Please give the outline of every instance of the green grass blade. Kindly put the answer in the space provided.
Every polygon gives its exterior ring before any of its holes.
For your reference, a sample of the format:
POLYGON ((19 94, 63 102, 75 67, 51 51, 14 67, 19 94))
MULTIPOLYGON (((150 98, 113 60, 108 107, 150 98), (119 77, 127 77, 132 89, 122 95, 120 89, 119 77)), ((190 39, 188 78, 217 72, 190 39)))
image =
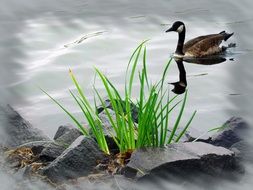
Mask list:
POLYGON ((66 109, 55 99, 47 93, 47 92, 40 88, 42 91, 44 93, 54 102, 70 117, 76 124, 81 131, 85 136, 88 136, 88 132, 87 131, 81 124, 82 123, 79 123, 77 119, 66 109))
POLYGON ((174 136, 179 124, 184 110, 187 97, 187 90, 186 90, 182 105, 178 116, 174 126, 170 135, 168 142, 168 144, 170 144, 174 136))
POLYGON ((176 139, 175 142, 178 142, 185 133, 188 128, 190 125, 192 121, 195 116, 197 111, 194 111, 194 113, 192 115, 184 128, 176 139))

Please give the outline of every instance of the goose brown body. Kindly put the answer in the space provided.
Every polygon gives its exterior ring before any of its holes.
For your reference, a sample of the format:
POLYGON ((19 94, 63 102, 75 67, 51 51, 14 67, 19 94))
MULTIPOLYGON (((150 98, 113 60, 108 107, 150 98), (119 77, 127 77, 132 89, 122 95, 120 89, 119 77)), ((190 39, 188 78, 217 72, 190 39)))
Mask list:
POLYGON ((184 44, 186 30, 183 22, 179 21, 175 22, 171 28, 166 31, 167 32, 172 31, 176 31, 179 35, 177 47, 175 54, 175 57, 196 57, 196 58, 200 57, 204 57, 213 55, 218 54, 224 51, 227 48, 220 47, 221 41, 225 41, 233 35, 233 33, 230 34, 223 31, 219 33, 201 36, 195 38, 190 40, 184 44))

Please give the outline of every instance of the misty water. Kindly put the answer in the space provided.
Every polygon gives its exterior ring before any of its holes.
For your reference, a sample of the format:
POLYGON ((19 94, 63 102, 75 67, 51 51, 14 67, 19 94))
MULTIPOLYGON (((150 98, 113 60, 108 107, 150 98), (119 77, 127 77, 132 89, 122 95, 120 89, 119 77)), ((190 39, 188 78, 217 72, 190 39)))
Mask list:
MULTIPOLYGON (((149 74, 153 81, 157 80, 166 63, 175 49, 178 37, 176 33, 164 33, 175 20, 182 20, 186 25, 186 40, 201 35, 220 32, 224 30, 235 33, 228 41, 237 43, 237 47, 229 50, 224 63, 210 65, 205 65, 185 63, 184 66, 187 74, 188 90, 188 97, 183 123, 189 118, 193 111, 197 109, 197 115, 194 119, 191 127, 203 132, 221 125, 232 116, 241 116, 252 124, 252 86, 251 82, 252 56, 252 30, 253 14, 251 9, 253 5, 251 0, 234 1, 182 0, 133 1, 121 0, 71 0, 45 0, 41 1, 27 0, 1 0, 0 15, 0 56, 1 60, 0 81, 0 104, 10 104, 36 127, 42 130, 48 135, 52 137, 60 124, 71 123, 70 119, 38 88, 41 87, 81 118, 80 113, 69 94, 67 89, 74 89, 68 73, 70 67, 82 85, 87 95, 92 99, 92 87, 94 79, 94 67, 98 68, 112 80, 118 88, 123 90, 125 71, 131 54, 142 40, 150 39, 147 45, 147 62, 149 74)), ((252 184, 252 166, 248 163, 246 173, 242 180, 236 183, 228 182, 216 182, 215 189, 249 189, 252 184)), ((10 189, 15 180, 0 171, 0 183, 4 184, 1 189, 10 189)), ((175 62, 170 65, 169 77, 165 80, 169 83, 178 81, 178 70, 175 62)), ((175 186, 165 181, 159 183, 161 188, 185 189, 185 185, 175 186)), ((194 190, 198 188, 197 182, 191 185, 194 190)), ((97 83, 98 89, 102 88, 101 84, 97 83)))

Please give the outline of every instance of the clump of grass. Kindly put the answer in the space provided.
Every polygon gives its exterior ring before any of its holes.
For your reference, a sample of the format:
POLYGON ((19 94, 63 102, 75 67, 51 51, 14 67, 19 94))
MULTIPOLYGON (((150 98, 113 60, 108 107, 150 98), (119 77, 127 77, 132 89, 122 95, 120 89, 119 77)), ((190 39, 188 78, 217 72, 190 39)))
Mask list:
MULTIPOLYGON (((134 51, 129 61, 127 68, 125 82, 125 87, 123 96, 105 75, 101 71, 96 68, 95 71, 99 78, 102 82, 105 90, 115 114, 114 117, 106 106, 104 101, 97 89, 94 86, 95 97, 103 107, 112 127, 112 137, 117 145, 121 153, 144 147, 162 147, 167 144, 174 142, 178 142, 186 131, 195 115, 196 110, 192 115, 182 130, 178 133, 178 128, 185 108, 187 97, 187 90, 185 93, 183 99, 178 101, 178 95, 175 96, 170 99, 169 94, 169 90, 165 88, 165 81, 172 58, 169 60, 164 69, 160 80, 154 84, 150 84, 146 64, 146 53, 147 53, 144 40, 134 51), (136 78, 137 77, 139 84, 139 94, 137 99, 133 101, 132 94, 133 85, 136 78), (174 124, 169 128, 169 124, 171 112, 178 106, 180 106, 179 112, 174 124), (133 118, 132 113, 133 105, 137 108, 138 114, 138 122, 136 123, 133 118), (143 63, 140 70, 136 69, 139 62, 143 63)), ((72 71, 70 70, 70 76, 78 92, 76 95, 71 91, 69 92, 81 110, 91 129, 97 141, 99 146, 106 154, 110 154, 103 130, 103 124, 96 109, 97 102, 95 100, 95 106, 92 106, 86 97, 83 90, 79 84, 72 71)), ((72 119, 84 135, 88 135, 88 131, 82 125, 73 115, 56 100, 46 92, 42 91, 46 94, 72 119)))

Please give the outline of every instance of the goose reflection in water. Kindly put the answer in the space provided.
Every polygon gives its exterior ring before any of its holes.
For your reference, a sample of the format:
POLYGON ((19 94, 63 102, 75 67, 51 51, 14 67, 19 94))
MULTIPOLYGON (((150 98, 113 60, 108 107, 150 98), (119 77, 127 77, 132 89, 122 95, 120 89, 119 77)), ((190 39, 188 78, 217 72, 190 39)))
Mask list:
POLYGON ((190 63, 206 65, 212 65, 221 63, 226 61, 227 60, 225 57, 221 56, 211 56, 213 57, 193 59, 187 58, 189 59, 183 58, 178 58, 174 57, 174 59, 177 65, 179 72, 179 81, 171 83, 174 87, 172 90, 175 94, 182 94, 185 92, 187 85, 186 71, 185 70, 183 61, 190 63))
POLYGON ((168 84, 171 84, 175 87, 171 90, 176 94, 181 94, 185 92, 187 86, 186 73, 183 62, 183 59, 179 58, 174 58, 174 59, 177 64, 177 65, 179 72, 179 81, 171 83, 168 84))
POLYGON ((219 64, 226 61, 227 60, 224 56, 220 55, 213 55, 215 56, 211 56, 204 58, 183 58, 183 61, 190 63, 205 65, 210 65, 219 64))

